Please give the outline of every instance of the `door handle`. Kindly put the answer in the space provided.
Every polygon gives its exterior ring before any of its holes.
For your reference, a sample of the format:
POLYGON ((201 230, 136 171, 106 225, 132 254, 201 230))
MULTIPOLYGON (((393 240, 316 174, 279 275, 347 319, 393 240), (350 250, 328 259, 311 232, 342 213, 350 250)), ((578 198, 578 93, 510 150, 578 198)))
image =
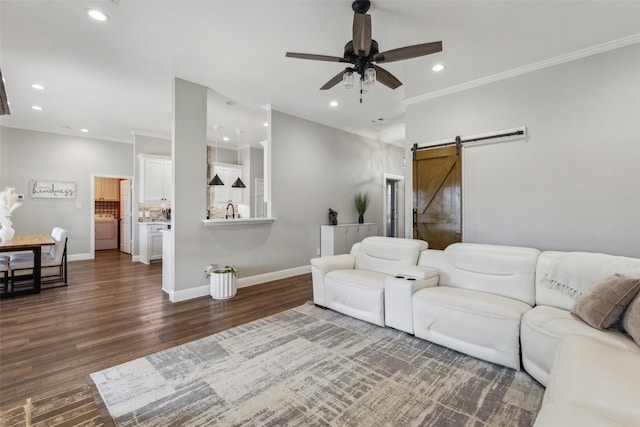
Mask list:
POLYGON ((414 208, 413 211, 413 227, 416 227, 417 225, 417 208, 414 208))

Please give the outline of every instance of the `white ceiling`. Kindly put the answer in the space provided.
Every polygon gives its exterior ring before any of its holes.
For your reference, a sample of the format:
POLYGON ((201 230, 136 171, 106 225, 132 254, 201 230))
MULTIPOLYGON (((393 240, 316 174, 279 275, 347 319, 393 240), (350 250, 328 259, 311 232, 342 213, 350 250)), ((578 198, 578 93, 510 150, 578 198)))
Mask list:
POLYGON ((384 65, 405 84, 394 91, 377 83, 359 105, 357 91, 339 85, 328 91, 317 90, 344 66, 340 64, 285 58, 286 51, 342 56, 344 44, 351 38, 352 13, 350 0, 246 1, 143 1, 137 0, 105 1, 0 1, 0 62, 10 103, 11 115, 0 118, 0 124, 12 127, 80 135, 116 141, 133 142, 132 132, 171 137, 172 81, 176 76, 211 88, 209 120, 234 133, 241 128, 241 143, 251 143, 265 138, 263 106, 269 104, 282 111, 388 142, 401 142, 404 136, 404 100, 414 98, 623 39, 636 39, 640 29, 640 1, 411 1, 389 0, 374 1, 369 13, 372 17, 373 37, 384 51, 408 45, 443 40, 443 53, 384 65), (91 21, 85 13, 88 7, 98 7, 111 17, 106 23, 91 21), (233 108, 252 112, 241 121, 234 117, 233 108), (447 68, 438 74, 431 71, 432 64, 443 63, 447 68), (30 85, 37 82, 48 88, 37 92, 30 85), (44 111, 32 111, 31 105, 42 105, 44 111), (341 105, 330 109, 329 101, 337 100, 341 105), (79 128, 88 128, 89 134, 80 134, 79 128), (234 99, 236 107, 225 104, 234 99))

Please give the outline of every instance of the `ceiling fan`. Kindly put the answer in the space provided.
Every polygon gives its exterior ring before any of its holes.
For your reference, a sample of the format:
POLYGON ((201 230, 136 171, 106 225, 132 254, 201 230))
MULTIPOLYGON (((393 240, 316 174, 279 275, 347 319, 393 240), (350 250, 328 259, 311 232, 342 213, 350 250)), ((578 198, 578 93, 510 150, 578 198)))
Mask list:
POLYGON ((371 36, 371 16, 365 13, 370 9, 370 0, 357 0, 352 2, 352 8, 354 12, 353 29, 353 39, 345 44, 343 57, 338 57, 323 55, 287 52, 285 57, 352 64, 350 65, 327 82, 319 89, 328 90, 342 81, 347 89, 354 86, 354 72, 359 73, 360 87, 360 101, 362 104, 362 94, 367 92, 368 87, 377 81, 390 88, 395 89, 403 84, 396 77, 375 63, 388 63, 423 56, 442 51, 442 45, 441 41, 403 47, 379 53, 378 44, 371 36))

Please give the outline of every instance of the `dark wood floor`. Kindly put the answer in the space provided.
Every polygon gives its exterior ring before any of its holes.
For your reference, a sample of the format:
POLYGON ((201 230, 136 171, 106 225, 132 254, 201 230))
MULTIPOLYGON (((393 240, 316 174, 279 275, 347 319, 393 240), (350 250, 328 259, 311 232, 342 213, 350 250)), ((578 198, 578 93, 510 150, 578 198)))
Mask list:
POLYGON ((240 289, 232 300, 216 301, 206 297, 173 304, 161 290, 161 264, 147 265, 130 262, 130 256, 114 250, 97 252, 95 260, 69 262, 69 287, 45 290, 40 295, 29 295, 0 301, 0 409, 5 410, 23 404, 27 397, 36 399, 90 384, 88 374, 155 352, 181 344, 272 314, 300 305, 312 299, 311 274, 304 275, 240 289))

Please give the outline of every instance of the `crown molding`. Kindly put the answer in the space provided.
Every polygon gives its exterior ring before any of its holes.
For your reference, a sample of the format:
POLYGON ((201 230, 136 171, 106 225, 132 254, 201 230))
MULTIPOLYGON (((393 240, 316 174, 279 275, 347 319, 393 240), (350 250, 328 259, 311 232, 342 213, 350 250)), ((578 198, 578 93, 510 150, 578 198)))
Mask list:
POLYGON ((447 88, 402 100, 401 104, 405 106, 410 105, 481 86, 557 65, 627 46, 638 43, 640 43, 640 34, 635 34, 630 36, 597 45, 552 58, 514 69, 447 88))

